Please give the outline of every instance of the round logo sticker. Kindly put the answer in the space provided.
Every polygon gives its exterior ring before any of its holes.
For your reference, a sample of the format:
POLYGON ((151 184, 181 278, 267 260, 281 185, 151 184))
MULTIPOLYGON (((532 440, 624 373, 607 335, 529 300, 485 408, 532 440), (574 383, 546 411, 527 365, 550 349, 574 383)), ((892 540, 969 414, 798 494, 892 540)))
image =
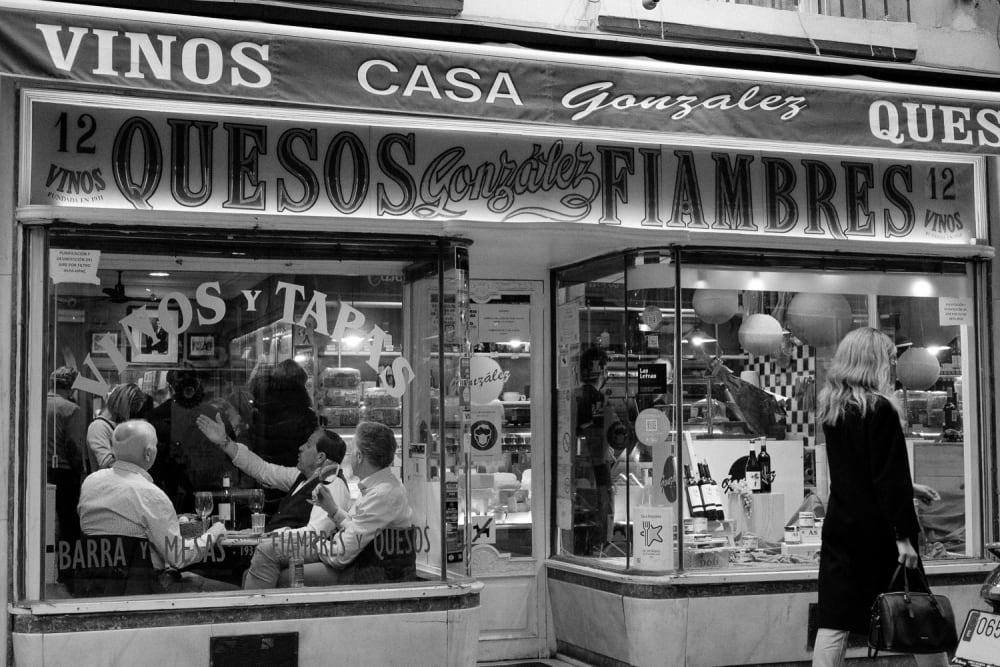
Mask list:
POLYGON ((661 445, 667 442, 671 427, 669 419, 661 410, 654 408, 648 408, 639 413, 635 421, 635 430, 637 439, 642 443, 649 446, 661 445))
POLYGON ((472 423, 472 447, 479 451, 487 451, 492 449, 498 440, 498 433, 496 428, 492 421, 482 420, 472 423))
POLYGON ((510 375, 510 371, 504 371, 496 361, 488 356, 476 355, 471 358, 470 368, 471 400, 472 404, 484 404, 498 398, 510 375))
POLYGON ((641 316, 643 323, 652 330, 659 326, 662 319, 662 312, 659 307, 651 305, 646 307, 642 312, 641 316))

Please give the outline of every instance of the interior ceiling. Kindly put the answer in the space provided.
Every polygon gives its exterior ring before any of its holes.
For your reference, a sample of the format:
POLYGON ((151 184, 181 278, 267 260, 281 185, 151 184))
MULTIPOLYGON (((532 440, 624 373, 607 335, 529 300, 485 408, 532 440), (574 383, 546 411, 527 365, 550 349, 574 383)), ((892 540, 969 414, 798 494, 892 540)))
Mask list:
POLYGON ((179 292, 193 298, 198 285, 208 282, 219 282, 222 294, 229 294, 256 287, 265 276, 276 275, 402 275, 406 263, 395 261, 303 261, 200 258, 102 253, 98 273, 100 284, 73 283, 58 285, 59 295, 87 298, 108 298, 103 289, 114 287, 119 279, 119 269, 126 296, 133 298, 160 297, 171 292, 179 292), (154 272, 165 272, 169 276, 150 276, 154 272))

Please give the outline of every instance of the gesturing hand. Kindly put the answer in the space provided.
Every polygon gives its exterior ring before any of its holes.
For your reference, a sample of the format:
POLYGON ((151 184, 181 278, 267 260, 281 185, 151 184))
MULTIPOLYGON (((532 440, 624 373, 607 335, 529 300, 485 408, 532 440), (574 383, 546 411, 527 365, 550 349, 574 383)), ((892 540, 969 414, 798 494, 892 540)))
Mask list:
POLYGON ((328 488, 322 484, 318 484, 314 490, 312 499, 313 503, 319 506, 326 511, 329 516, 333 517, 338 512, 339 508, 328 488))
POLYGON ((196 420, 196 425, 205 437, 218 446, 224 447, 227 441, 226 429, 220 414, 216 413, 215 420, 213 420, 206 415, 199 415, 196 420))

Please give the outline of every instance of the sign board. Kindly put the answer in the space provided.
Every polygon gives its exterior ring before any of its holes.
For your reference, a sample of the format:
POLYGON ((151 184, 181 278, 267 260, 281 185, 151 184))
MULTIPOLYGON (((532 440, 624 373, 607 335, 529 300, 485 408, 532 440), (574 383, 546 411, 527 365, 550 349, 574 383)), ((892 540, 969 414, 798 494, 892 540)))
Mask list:
POLYGON ((674 569, 674 546, 672 535, 674 524, 672 507, 639 505, 636 511, 633 526, 635 537, 633 544, 635 567, 642 570, 664 571, 674 569))
MULTIPOLYGON (((410 126, 372 127, 317 117, 264 117, 240 107, 206 116, 204 104, 173 99, 167 110, 160 100, 139 100, 124 108, 118 98, 70 97, 64 92, 56 102, 34 91, 24 103, 28 180, 20 205, 33 206, 231 214, 242 213, 412 221, 474 221, 478 223, 544 223, 555 221, 670 231, 818 241, 968 244, 977 237, 976 196, 980 183, 975 161, 950 156, 918 161, 901 157, 837 155, 798 156, 756 149, 683 147, 675 143, 643 146, 603 141, 436 130, 410 126), (510 173, 506 180, 486 175, 510 173), (410 159, 396 159, 404 150, 410 159)), ((446 342, 462 342, 452 303, 446 304, 446 342)))
MULTIPOLYGON (((958 95, 951 90, 911 86, 867 85, 843 78, 758 72, 620 57, 598 57, 492 45, 477 45, 250 23, 240 21, 150 14, 122 9, 0 0, 0 72, 14 72, 27 79, 57 80, 73 87, 85 84, 159 98, 186 94, 265 105, 281 102, 316 108, 441 118, 450 122, 525 123, 559 128, 561 136, 595 128, 716 139, 724 145, 731 139, 986 154, 995 153, 1000 143, 1000 112, 995 94, 958 95), (317 67, 316 63, 337 63, 332 67, 317 67)), ((567 161, 554 166, 543 161, 524 169, 512 162, 510 186, 515 189, 543 171, 558 179, 573 173, 567 161)), ((73 122, 46 127, 46 133, 57 136, 77 125, 73 122)), ((855 195, 878 182, 866 180, 845 191, 855 195)), ((812 182, 824 193, 828 184, 824 174, 812 182)), ((308 142, 308 129, 302 129, 300 142, 308 142)), ((650 154, 637 160, 658 160, 650 154)), ((859 203, 863 210, 881 210, 859 203)), ((214 112, 202 120, 213 123, 214 112)))
POLYGON ((637 385, 639 394, 661 394, 667 392, 667 385, 669 369, 668 364, 660 363, 640 363, 638 366, 638 380, 637 385))

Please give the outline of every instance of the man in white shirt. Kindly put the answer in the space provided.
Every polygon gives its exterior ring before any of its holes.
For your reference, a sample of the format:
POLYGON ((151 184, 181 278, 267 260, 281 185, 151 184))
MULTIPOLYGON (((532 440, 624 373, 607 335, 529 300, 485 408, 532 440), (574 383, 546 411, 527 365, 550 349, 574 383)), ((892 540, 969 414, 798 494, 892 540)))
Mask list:
POLYGON ((115 460, 111 467, 96 471, 84 479, 78 509, 82 533, 87 536, 121 536, 148 540, 150 559, 165 593, 235 590, 235 586, 179 570, 204 559, 215 552, 214 543, 225 533, 222 523, 213 524, 200 538, 186 539, 181 536, 178 518, 171 501, 164 491, 155 485, 147 471, 156 459, 157 439, 155 428, 145 420, 128 420, 117 426, 112 433, 112 449, 115 460))

